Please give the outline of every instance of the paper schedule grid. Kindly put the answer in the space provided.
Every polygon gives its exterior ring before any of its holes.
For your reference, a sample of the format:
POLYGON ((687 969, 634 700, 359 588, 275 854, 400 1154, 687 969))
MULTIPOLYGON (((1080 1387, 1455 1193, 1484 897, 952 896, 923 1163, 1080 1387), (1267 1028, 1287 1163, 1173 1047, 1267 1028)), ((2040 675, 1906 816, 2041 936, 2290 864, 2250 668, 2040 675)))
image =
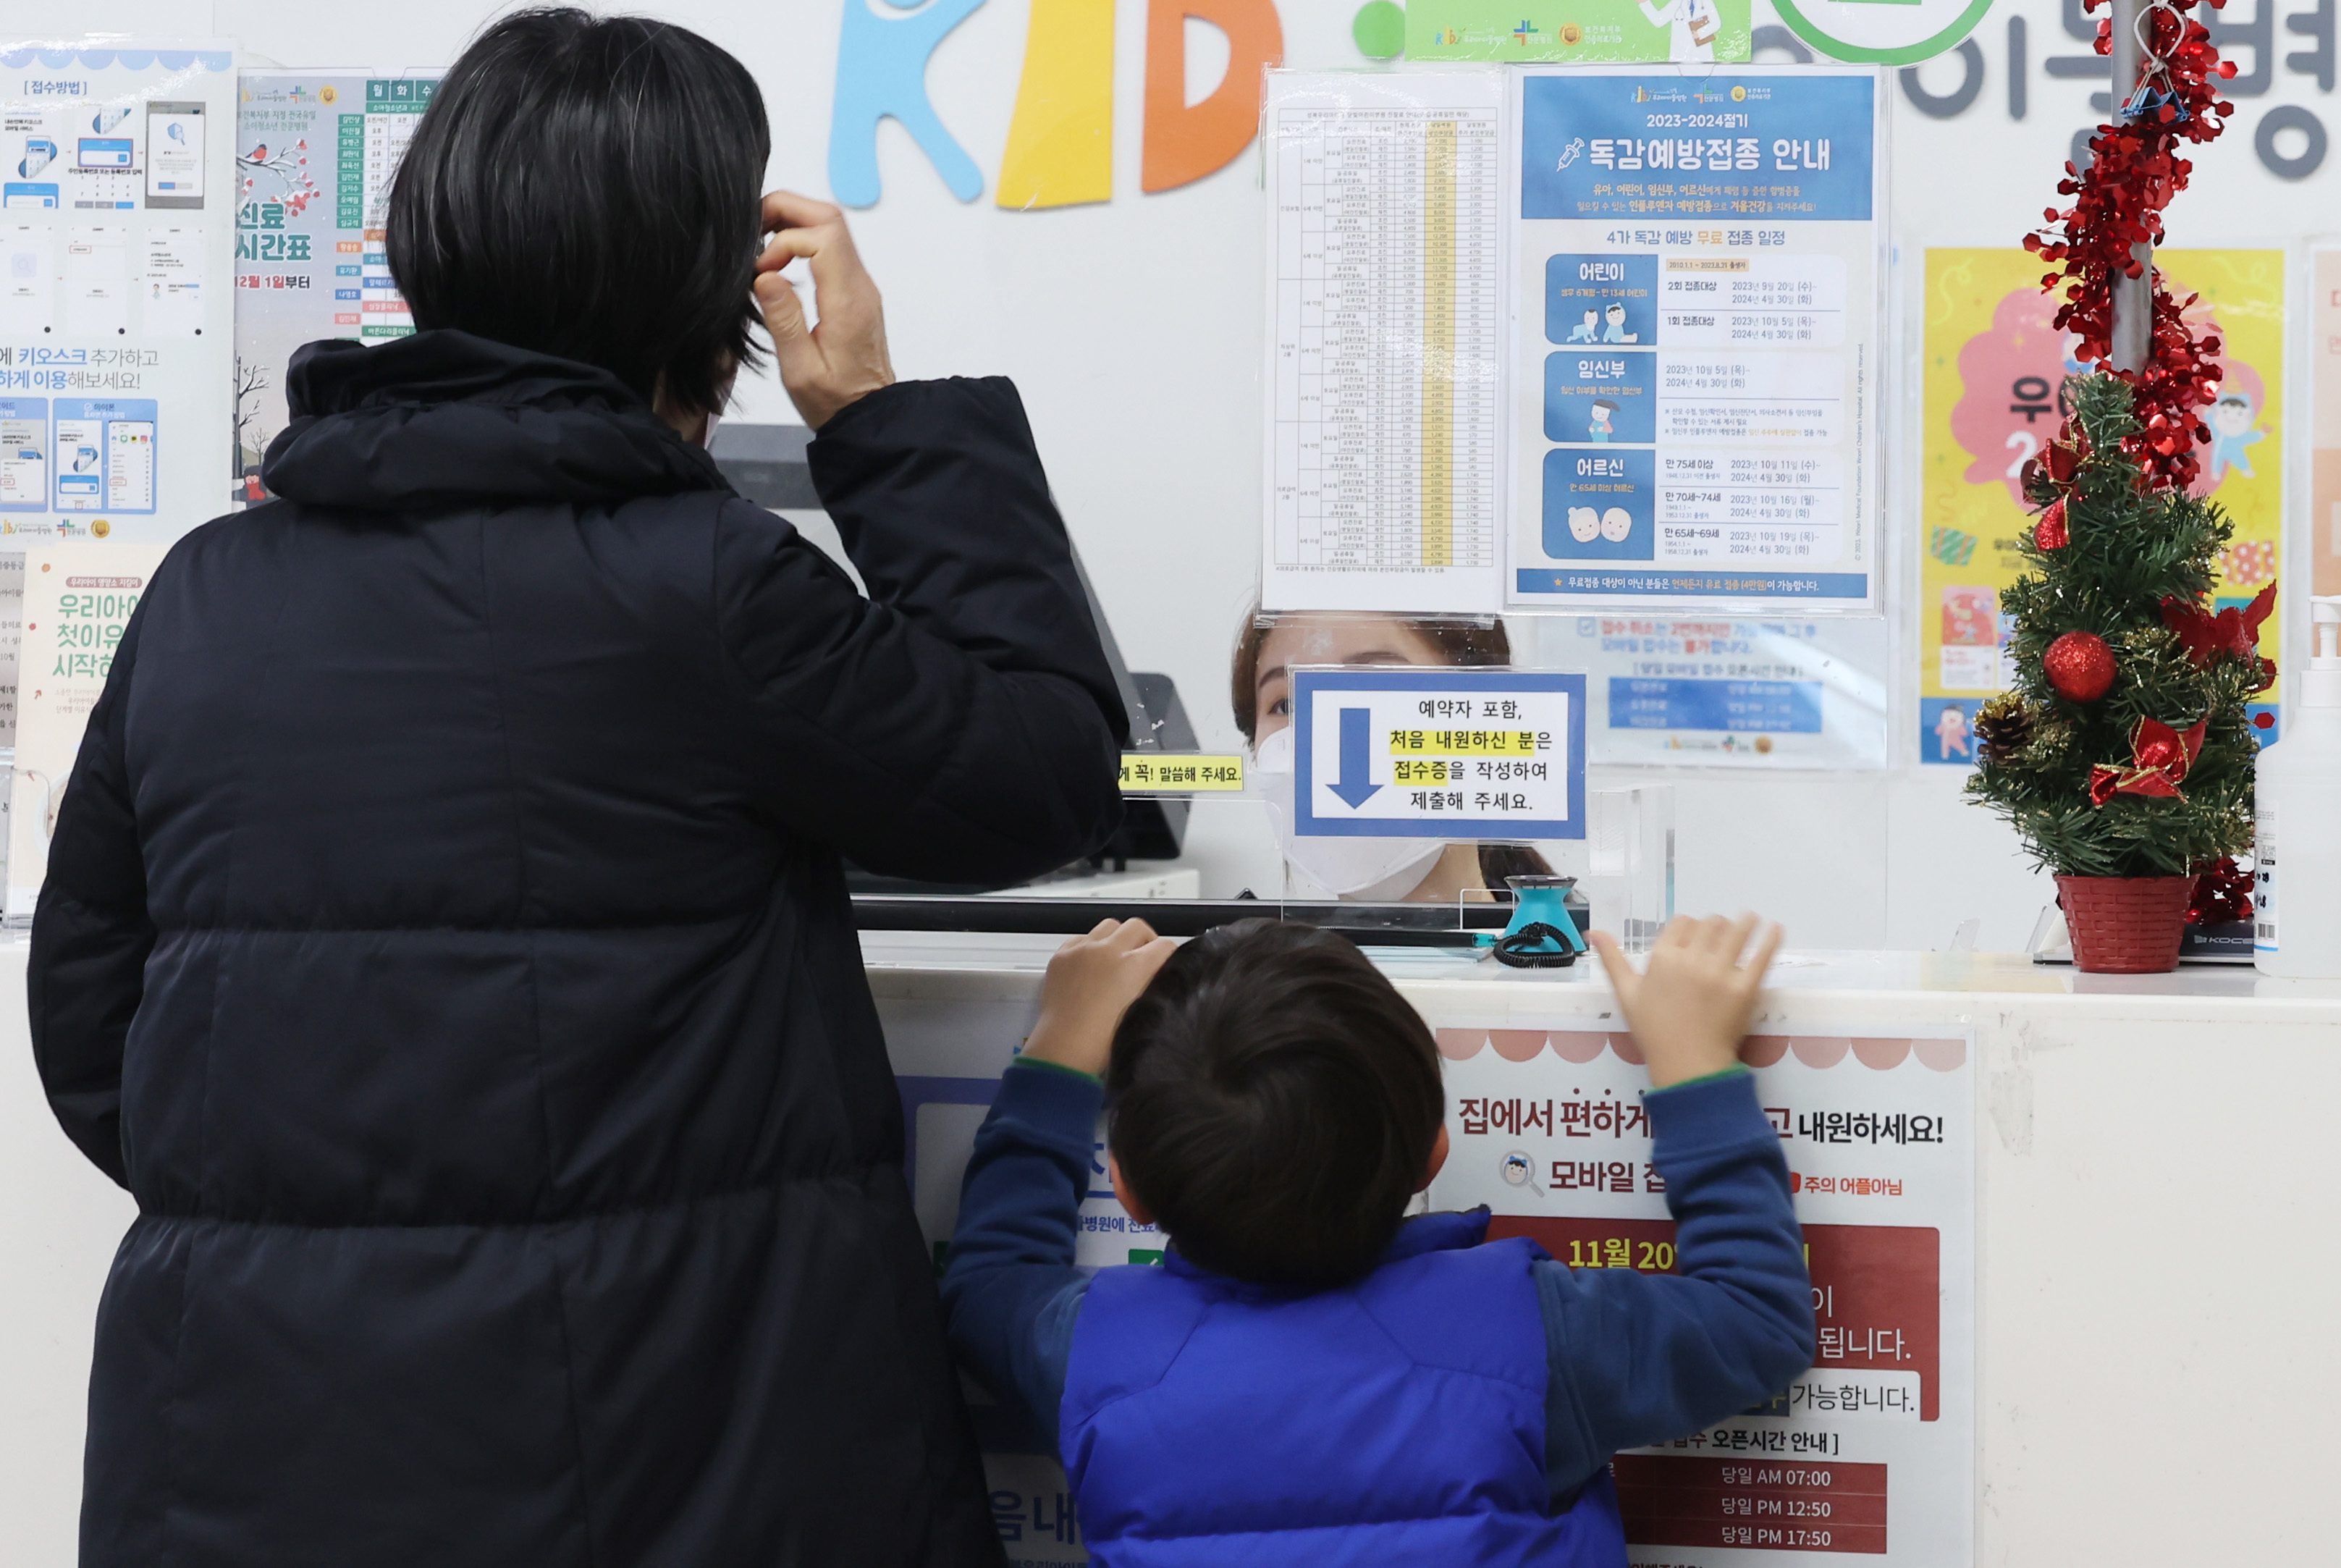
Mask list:
POLYGON ((1266 607, 1491 611, 1499 592, 1499 365, 1502 356, 1499 201, 1502 105, 1498 79, 1482 73, 1381 84, 1341 76, 1272 76, 1268 117, 1273 221, 1270 242, 1273 306, 1267 545, 1263 600, 1266 607))

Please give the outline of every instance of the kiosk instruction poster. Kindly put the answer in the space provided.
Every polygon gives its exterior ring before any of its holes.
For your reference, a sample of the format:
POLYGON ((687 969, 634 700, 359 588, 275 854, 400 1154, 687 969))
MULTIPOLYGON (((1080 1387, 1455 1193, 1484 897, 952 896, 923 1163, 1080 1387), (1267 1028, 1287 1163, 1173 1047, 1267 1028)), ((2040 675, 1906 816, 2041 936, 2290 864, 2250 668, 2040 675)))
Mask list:
MULTIPOLYGON (((1754 1562, 1828 1563, 1854 1553, 1897 1568, 1967 1568, 1973 1550, 1975 1173, 1971 1044, 1965 1036, 1914 1038, 1903 1030, 1876 1037, 1750 1036, 1741 1054, 1757 1070, 1759 1097, 1780 1136, 1808 1246, 1818 1327, 1818 1363, 1769 1404, 1613 1462, 1628 1542, 1635 1561, 1698 1568, 1754 1562)), ((1583 1019, 1540 1027, 1431 1015, 1446 1068, 1452 1152, 1430 1196, 1434 1209, 1493 1208, 1490 1235, 1527 1235, 1570 1267, 1674 1271, 1673 1233, 1640 1096, 1649 1081, 1629 1034, 1589 1029, 1583 1019)))
MULTIPOLYGON (((2057 433, 2064 415, 2062 382, 2085 369, 2073 356, 2075 339, 2052 326, 2057 299, 2040 289, 2041 263, 2021 249, 1934 249, 1928 251, 1923 313, 1924 430, 1920 529, 1918 755, 1924 764, 1972 765, 1972 720, 1982 701, 2008 684, 1997 593, 2024 572, 2018 544, 2032 517, 2020 492, 2020 470, 2057 433)), ((2187 315, 2197 335, 2215 332, 2222 341, 2220 396, 2203 414, 2213 434, 2193 493, 2216 501, 2236 524, 2213 591, 2215 607, 2241 606, 2280 574, 2282 541, 2285 256, 2280 250, 2172 250, 2157 256, 2174 297, 2201 296, 2187 315)), ((2272 702, 2250 709, 2265 744, 2278 737, 2278 710, 2272 702)), ((2261 653, 2276 659, 2281 616, 2262 626, 2261 653)))
POLYGON ((1520 72, 1514 79, 1512 347, 1509 506, 1511 603, 1521 609, 1609 604, 1711 609, 1728 604, 1866 610, 1876 601, 1878 473, 1871 454, 1880 344, 1881 82, 1869 69, 1722 70, 1702 78, 1627 69, 1520 72))
POLYGON ((436 74, 287 74, 248 72, 242 76, 236 130, 235 397, 233 490, 239 502, 265 498, 257 473, 267 446, 286 424, 285 369, 294 350, 311 341, 339 336, 371 344, 413 333, 412 318, 390 276, 384 242, 384 215, 392 178, 415 126, 436 90, 436 74))
POLYGON ((225 446, 233 322, 231 303, 234 51, 228 43, 143 44, 0 44, 0 540, 82 539, 167 542, 221 511, 216 456, 225 446))

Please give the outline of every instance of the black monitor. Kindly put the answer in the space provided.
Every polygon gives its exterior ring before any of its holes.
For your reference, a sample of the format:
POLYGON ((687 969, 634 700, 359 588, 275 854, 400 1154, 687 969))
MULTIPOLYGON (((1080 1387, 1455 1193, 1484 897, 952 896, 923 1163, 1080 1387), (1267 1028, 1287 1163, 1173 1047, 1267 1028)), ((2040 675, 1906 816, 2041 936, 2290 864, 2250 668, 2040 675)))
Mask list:
MULTIPOLYGON (((803 425, 725 422, 720 424, 709 449, 725 477, 743 498, 779 512, 822 510, 812 480, 806 455, 813 433, 803 425)), ((1130 671, 1076 549, 1073 558, 1102 647, 1131 721, 1132 752, 1193 752, 1199 744, 1172 679, 1168 674, 1130 671)), ((1134 797, 1127 800, 1121 829, 1089 864, 1122 869, 1130 860, 1170 861, 1180 856, 1191 804, 1184 798, 1134 797)), ((990 886, 927 883, 878 876, 848 864, 848 881, 855 893, 966 893, 997 891, 990 886)))

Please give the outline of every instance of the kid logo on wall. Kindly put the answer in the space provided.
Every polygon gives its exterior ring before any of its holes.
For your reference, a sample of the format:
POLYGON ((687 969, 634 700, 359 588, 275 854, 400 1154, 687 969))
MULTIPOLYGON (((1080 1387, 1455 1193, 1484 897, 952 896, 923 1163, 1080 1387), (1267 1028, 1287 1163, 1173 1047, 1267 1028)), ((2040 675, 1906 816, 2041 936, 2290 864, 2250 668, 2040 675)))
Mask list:
MULTIPOLYGON (((1282 62, 1282 28, 1273 0, 1148 0, 1141 188, 1151 195, 1188 185, 1226 165, 1251 142, 1259 124, 1262 69, 1282 62), (1225 35, 1230 54, 1215 90, 1192 105, 1186 102, 1186 19, 1207 21, 1225 35)), ((1114 6, 1088 0, 1031 0, 1022 69, 994 195, 998 207, 1024 210, 1108 201, 1112 195, 1111 158, 1114 6)), ((985 0, 843 0, 827 170, 833 195, 847 207, 869 207, 882 195, 876 142, 881 121, 892 117, 911 135, 954 196, 971 203, 984 191, 983 172, 938 116, 925 85, 930 58, 943 38, 982 5, 985 0)))

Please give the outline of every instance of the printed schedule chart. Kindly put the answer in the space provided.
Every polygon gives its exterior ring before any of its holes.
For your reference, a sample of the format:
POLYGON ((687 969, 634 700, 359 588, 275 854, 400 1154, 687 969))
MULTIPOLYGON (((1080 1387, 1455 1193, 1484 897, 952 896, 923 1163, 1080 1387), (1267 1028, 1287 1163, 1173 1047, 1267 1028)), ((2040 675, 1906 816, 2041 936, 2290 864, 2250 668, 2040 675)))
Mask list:
POLYGON ((1271 78, 1270 106, 1273 311, 1270 375, 1272 401, 1264 593, 1267 607, 1489 611, 1498 604, 1501 557, 1499 369, 1503 354, 1499 215, 1502 103, 1499 78, 1472 74, 1411 84, 1271 78))

